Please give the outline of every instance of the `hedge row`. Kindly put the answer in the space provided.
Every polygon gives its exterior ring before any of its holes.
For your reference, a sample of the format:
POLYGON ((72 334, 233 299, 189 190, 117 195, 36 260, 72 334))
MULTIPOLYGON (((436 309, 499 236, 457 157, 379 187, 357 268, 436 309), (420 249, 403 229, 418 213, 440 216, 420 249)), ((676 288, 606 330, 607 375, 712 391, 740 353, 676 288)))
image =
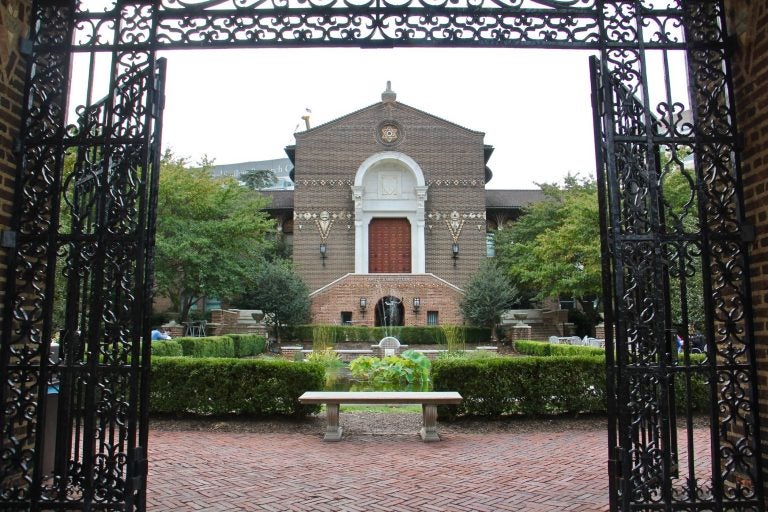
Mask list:
POLYGON ((235 357, 238 358, 254 356, 262 353, 265 351, 266 343, 266 338, 263 336, 252 334, 228 334, 225 336, 232 338, 234 345, 234 349, 235 357))
POLYGON ((230 334, 222 336, 196 337, 181 337, 170 340, 153 340, 151 349, 153 357, 176 357, 183 356, 199 358, 206 357, 231 358, 239 358, 257 355, 263 352, 266 344, 266 339, 262 336, 247 334, 230 334))
POLYGON ((515 343, 515 350, 521 354, 535 356, 604 356, 605 350, 600 348, 587 346, 570 345, 556 344, 526 340, 517 340, 515 343))
POLYGON ((158 357, 178 357, 183 356, 182 346, 175 340, 153 340, 151 346, 151 353, 153 358, 158 357))
POLYGON ((306 391, 324 389, 324 370, 321 365, 309 363, 298 364, 280 360, 205 358, 166 358, 155 359, 152 363, 150 373, 150 412, 180 415, 229 415, 233 414, 263 417, 278 415, 289 416, 299 416, 318 411, 320 406, 306 406, 298 403, 298 397, 306 391))
MULTIPOLYGON (((505 357, 475 360, 435 360, 432 366, 433 390, 438 391, 458 391, 463 397, 462 404, 449 408, 452 415, 488 416, 493 417, 515 414, 541 415, 571 413, 606 413, 606 377, 605 358, 596 356, 550 356, 541 357, 509 358, 505 357)), ((693 409, 702 412, 708 409, 708 389, 704 377, 700 374, 692 374, 691 399, 693 409)), ((685 376, 679 373, 675 383, 679 405, 684 405, 685 387, 685 376)))
MULTIPOLYGON (((441 345, 446 344, 445 334, 440 326, 416 327, 411 326, 395 327, 337 326, 321 326, 325 329, 332 328, 334 332, 332 336, 336 343, 351 342, 365 342, 376 343, 388 335, 393 335, 405 344, 418 345, 441 345)), ((490 328, 460 326, 460 330, 464 330, 465 343, 488 343, 490 339, 490 328)), ((291 328, 286 334, 286 339, 305 341, 309 342, 313 340, 312 332, 316 325, 302 325, 291 328)))

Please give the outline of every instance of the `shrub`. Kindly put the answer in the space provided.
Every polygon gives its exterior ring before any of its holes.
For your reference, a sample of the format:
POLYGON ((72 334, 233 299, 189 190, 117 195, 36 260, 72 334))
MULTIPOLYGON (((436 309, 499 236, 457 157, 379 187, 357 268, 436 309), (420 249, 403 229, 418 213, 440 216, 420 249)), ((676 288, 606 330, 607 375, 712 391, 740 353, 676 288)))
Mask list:
POLYGON ((264 352, 266 345, 266 340, 264 336, 252 334, 227 334, 226 336, 232 339, 234 344, 234 357, 239 358, 254 356, 264 352))
MULTIPOLYGON (((606 369, 604 356, 581 356, 556 356, 517 358, 501 357, 486 359, 466 359, 454 357, 436 360, 432 367, 433 390, 438 391, 458 391, 463 397, 462 404, 448 408, 452 414, 487 416, 493 417, 512 414, 532 414, 537 415, 571 413, 606 413, 606 369)), ((675 387, 679 407, 684 407, 686 392, 686 376, 690 375, 690 390, 691 405, 694 411, 706 411, 709 407, 708 391, 705 377, 700 373, 676 374, 675 387)))
POLYGON ((234 340, 228 336, 211 336, 209 337, 181 337, 174 339, 181 345, 184 356, 197 358, 206 357, 230 358, 235 357, 234 340))
POLYGON ((498 357, 485 359, 441 359, 434 362, 432 370, 433 389, 438 390, 456 390, 463 396, 464 400, 455 410, 459 415, 498 416, 509 414, 545 414, 595 412, 605 412, 605 372, 604 359, 596 357, 541 357, 519 358, 498 357))
POLYGON ((315 326, 312 330, 312 347, 314 352, 322 352, 333 348, 337 337, 337 327, 328 325, 329 326, 315 326))
POLYGON ((526 340, 519 340, 515 342, 515 348, 519 354, 538 356, 604 356, 605 350, 600 348, 587 346, 569 345, 556 344, 526 340))
POLYGON ((330 349, 319 351, 314 351, 307 356, 306 360, 310 362, 319 364, 328 369, 333 369, 342 367, 343 363, 338 353, 330 349))
POLYGON ((423 354, 413 351, 407 351, 399 356, 388 356, 381 359, 376 357, 366 356, 358 357, 351 362, 349 368, 354 378, 366 380, 376 383, 408 384, 429 382, 429 370, 431 363, 423 354))
POLYGON ((448 351, 451 352, 463 351, 466 349, 465 338, 465 332, 460 326, 443 326, 442 329, 445 339, 448 351))
MULTIPOLYGON (((395 328, 395 336, 405 344, 445 344, 446 341, 442 326, 406 326, 395 328)), ((387 335, 388 329, 381 327, 349 326, 333 326, 329 325, 321 327, 332 329, 334 333, 333 338, 335 342, 366 342, 375 343, 387 335)), ((457 326, 463 333, 466 343, 487 343, 490 338, 490 330, 486 328, 457 326)), ((319 326, 303 325, 286 330, 285 338, 294 340, 307 341, 312 341, 314 336, 314 329, 319 326)))
POLYGON ((232 414, 265 417, 276 415, 299 416, 318 411, 319 407, 298 404, 298 397, 305 391, 323 389, 324 369, 320 365, 308 363, 298 364, 280 360, 205 358, 196 359, 186 358, 159 358, 151 364, 150 412, 155 413, 166 413, 180 415, 228 415, 232 414))
POLYGON ((182 348, 178 341, 174 340, 156 340, 151 342, 151 351, 152 357, 178 357, 183 355, 182 348))

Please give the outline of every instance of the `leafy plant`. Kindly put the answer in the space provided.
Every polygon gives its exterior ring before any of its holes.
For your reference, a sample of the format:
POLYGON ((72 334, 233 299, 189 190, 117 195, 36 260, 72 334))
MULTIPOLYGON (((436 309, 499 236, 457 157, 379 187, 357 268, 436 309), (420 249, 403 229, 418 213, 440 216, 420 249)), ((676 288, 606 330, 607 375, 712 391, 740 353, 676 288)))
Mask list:
POLYGON ((430 361, 422 354, 414 351, 406 351, 400 356, 388 356, 382 359, 368 356, 359 357, 350 363, 350 371, 355 378, 377 382, 382 382, 411 384, 417 382, 428 382, 429 378, 430 361))
POLYGON ((314 352, 322 352, 333 348, 336 340, 337 331, 334 326, 326 325, 321 325, 319 326, 315 326, 312 330, 312 340, 313 344, 312 347, 314 352))
POLYGON ((465 351, 466 347, 465 340, 465 330, 458 326, 445 325, 441 327, 444 334, 448 351, 451 352, 465 351))
POLYGON ((411 361, 416 367, 416 371, 414 376, 414 380, 428 381, 429 377, 429 373, 431 368, 431 360, 422 353, 411 350, 406 350, 399 356, 402 358, 411 361))
POLYGON ((329 348, 324 350, 313 350, 313 352, 307 356, 306 360, 310 362, 320 364, 327 369, 333 369, 342 367, 343 363, 338 353, 329 348))

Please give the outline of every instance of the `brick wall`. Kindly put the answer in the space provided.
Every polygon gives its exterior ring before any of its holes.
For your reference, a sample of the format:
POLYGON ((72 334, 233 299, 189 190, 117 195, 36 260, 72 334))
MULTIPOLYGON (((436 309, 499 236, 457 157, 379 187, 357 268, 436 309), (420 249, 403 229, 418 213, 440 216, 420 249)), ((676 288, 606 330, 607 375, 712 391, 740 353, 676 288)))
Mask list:
MULTIPOLYGON (((18 37, 26 37, 29 23, 30 3, 17 0, 0 0, 0 230, 6 230, 10 225, 13 206, 14 186, 14 178, 16 167, 16 159, 13 153, 13 145, 19 131, 23 98, 25 64, 18 51, 18 37)), ((7 251, 0 247, 0 316, 2 312, 5 288, 7 251)), ((17 422, 14 434, 18 443, 27 438, 28 430, 26 423, 17 422)), ((9 486, 15 483, 10 475, 4 485, 9 486)))
MULTIPOLYGON (((13 205, 14 185, 14 177, 16 169, 16 159, 13 153, 14 141, 19 133, 24 90, 24 76, 25 64, 18 50, 19 37, 27 37, 31 2, 18 0, 0 0, 0 63, 0 230, 7 229, 10 224, 13 205)), ((4 284, 6 275, 7 250, 0 248, 0 283, 4 284)), ((5 287, 0 284, 0 308, 2 308, 5 287)))
POLYGON ((432 275, 426 274, 349 274, 333 284, 314 293, 312 297, 312 324, 339 324, 341 311, 351 311, 353 325, 375 326, 375 305, 383 296, 391 295, 402 299, 404 318, 404 325, 415 326, 427 325, 427 316, 429 311, 438 311, 440 325, 462 325, 462 319, 458 311, 458 305, 463 294, 456 288, 432 275), (421 302, 420 310, 414 313, 412 305, 414 297, 419 297, 421 302), (365 312, 360 311, 360 297, 366 297, 367 305, 365 312))
MULTIPOLYGON (((744 149, 742 153, 743 188, 747 221, 756 227, 756 239, 751 252, 751 268, 758 369, 759 376, 758 387, 761 402, 762 454, 768 458, 768 350, 768 247, 768 40, 768 4, 764 2, 748 2, 737 0, 727 3, 731 32, 736 36, 737 48, 733 56, 733 67, 738 126, 744 138, 744 149)), ((768 484, 768 468, 763 466, 764 481, 768 484)), ((768 488, 764 494, 768 497, 768 488)))

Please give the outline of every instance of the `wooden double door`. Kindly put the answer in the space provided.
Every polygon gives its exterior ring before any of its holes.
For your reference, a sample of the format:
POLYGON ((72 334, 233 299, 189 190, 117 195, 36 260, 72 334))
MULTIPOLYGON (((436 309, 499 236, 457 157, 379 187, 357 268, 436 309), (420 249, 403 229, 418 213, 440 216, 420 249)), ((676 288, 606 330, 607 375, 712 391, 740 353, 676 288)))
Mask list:
POLYGON ((411 226, 407 218, 376 218, 369 223, 369 273, 411 273, 411 226))

